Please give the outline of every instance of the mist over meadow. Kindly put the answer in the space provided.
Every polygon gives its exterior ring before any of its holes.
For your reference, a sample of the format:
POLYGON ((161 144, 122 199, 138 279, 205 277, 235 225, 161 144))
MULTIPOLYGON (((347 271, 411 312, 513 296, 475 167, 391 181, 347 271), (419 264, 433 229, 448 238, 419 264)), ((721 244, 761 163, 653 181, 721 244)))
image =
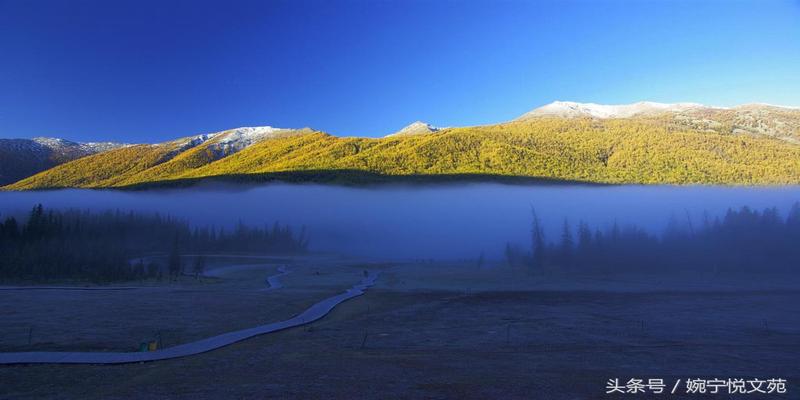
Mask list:
POLYGON ((654 234, 662 232, 670 220, 688 224, 723 215, 728 209, 746 206, 758 210, 774 207, 784 216, 795 201, 800 200, 800 188, 793 187, 627 186, 523 186, 492 184, 469 184, 446 186, 381 186, 362 188, 316 185, 295 185, 276 184, 256 187, 208 185, 189 189, 138 191, 89 190, 67 190, 24 192, 7 192, 0 195, 0 217, 26 215, 34 204, 42 203, 48 209, 115 210, 161 213, 185 219, 194 225, 231 228, 240 222, 254 227, 279 222, 298 228, 307 227, 311 251, 326 251, 380 258, 476 258, 483 251, 489 258, 501 258, 507 241, 530 247, 531 207, 535 207, 547 240, 558 241, 565 217, 573 228, 582 220, 595 228, 605 229, 616 223, 622 226, 634 224, 654 234))

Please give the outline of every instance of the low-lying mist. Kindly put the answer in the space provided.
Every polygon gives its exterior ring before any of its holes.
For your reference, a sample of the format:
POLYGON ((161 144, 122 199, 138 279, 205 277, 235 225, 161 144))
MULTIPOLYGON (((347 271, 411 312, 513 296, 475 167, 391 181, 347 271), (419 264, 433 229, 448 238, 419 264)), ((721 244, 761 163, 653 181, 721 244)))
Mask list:
POLYGON ((507 241, 530 247, 531 207, 535 207, 547 239, 558 240, 565 217, 573 226, 583 221, 595 227, 634 224, 653 233, 661 233, 671 219, 701 222, 706 212, 709 217, 722 216, 727 209, 747 206, 756 209, 775 207, 784 215, 800 197, 800 188, 796 187, 626 186, 587 186, 577 185, 521 186, 493 184, 477 184, 422 186, 385 186, 361 188, 317 185, 294 185, 275 184, 250 188, 220 186, 144 191, 68 190, 0 193, 0 217, 27 214, 33 205, 40 203, 51 209, 129 210, 167 214, 188 220, 191 224, 230 227, 239 222, 254 226, 279 222, 298 228, 306 226, 312 251, 332 251, 353 255, 386 258, 474 258, 483 252, 490 258, 501 259, 507 241))

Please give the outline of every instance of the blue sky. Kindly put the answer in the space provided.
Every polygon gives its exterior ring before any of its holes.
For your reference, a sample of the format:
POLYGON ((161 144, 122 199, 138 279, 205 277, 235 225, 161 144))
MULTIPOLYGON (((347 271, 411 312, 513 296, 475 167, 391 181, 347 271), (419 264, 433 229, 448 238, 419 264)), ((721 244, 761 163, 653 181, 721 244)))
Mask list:
POLYGON ((58 136, 75 140, 158 141, 241 126, 311 127, 337 135, 382 136, 418 119, 442 126, 482 124, 509 120, 533 108, 555 100, 607 103, 623 103, 645 100, 668 102, 687 101, 726 106, 755 101, 800 106, 800 0, 554 1, 250 1, 172 1, 0 0, 0 137, 58 136))

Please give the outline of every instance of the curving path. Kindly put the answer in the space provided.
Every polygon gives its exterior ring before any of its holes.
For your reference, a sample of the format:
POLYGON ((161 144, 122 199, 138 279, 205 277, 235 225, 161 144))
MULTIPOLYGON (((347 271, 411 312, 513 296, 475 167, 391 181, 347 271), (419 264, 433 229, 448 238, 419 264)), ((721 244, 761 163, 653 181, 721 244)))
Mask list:
POLYGON ((283 285, 280 281, 279 278, 291 272, 287 270, 285 265, 278 268, 278 274, 270 276, 267 278, 265 283, 269 286, 262 290, 267 291, 278 289, 283 287, 283 285))
MULTIPOLYGON (((325 299, 313 305, 295 317, 286 320, 237 331, 226 333, 197 341, 150 352, 32 352, 0 353, 0 364, 120 364, 163 360, 190 356, 210 351, 260 335, 278 331, 310 323, 320 319, 326 315, 335 307, 342 302, 361 295, 374 284, 379 274, 375 272, 370 272, 365 278, 345 292, 325 299)), ((289 272, 284 270, 276 277, 289 272)))
MULTIPOLYGON (((265 267, 271 267, 273 264, 244 264, 242 265, 235 265, 222 267, 209 270, 203 274, 206 277, 210 277, 219 278, 228 273, 242 271, 246 270, 261 269, 265 267)), ((285 264, 277 268, 278 273, 267 277, 264 282, 266 286, 261 290, 268 291, 282 288, 283 285, 279 278, 290 273, 290 272, 285 264)))

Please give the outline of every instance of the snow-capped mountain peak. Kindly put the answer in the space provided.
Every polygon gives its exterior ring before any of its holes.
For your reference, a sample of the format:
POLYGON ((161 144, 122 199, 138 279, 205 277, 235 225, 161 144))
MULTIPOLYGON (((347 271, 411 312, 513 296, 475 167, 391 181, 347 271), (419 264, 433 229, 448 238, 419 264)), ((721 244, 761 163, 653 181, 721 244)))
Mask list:
POLYGON ((283 132, 291 131, 291 129, 277 128, 269 126, 262 126, 258 127, 242 127, 219 133, 214 135, 215 142, 210 145, 210 148, 223 154, 229 154, 237 152, 253 144, 265 139, 273 137, 283 132))
POLYGON ((263 140, 273 138, 285 133, 305 131, 310 129, 306 128, 299 130, 295 129, 277 128, 269 126, 260 126, 256 127, 242 127, 213 133, 201 134, 184 138, 177 141, 162 143, 161 145, 177 145, 177 151, 184 151, 207 143, 207 149, 211 150, 217 158, 228 156, 263 140))
POLYGON ((36 137, 31 140, 41 145, 54 150, 70 146, 75 146, 79 145, 78 143, 59 138, 45 137, 36 137))
POLYGON ((421 121, 415 121, 396 132, 386 136, 405 135, 414 135, 430 133, 436 132, 442 129, 441 127, 437 127, 421 121))
POLYGON ((45 137, 36 137, 31 140, 39 145, 44 147, 52 151, 57 152, 67 150, 77 150, 89 154, 97 153, 121 147, 129 146, 129 144, 113 142, 75 142, 61 138, 45 137))
POLYGON ((242 127, 230 130, 226 133, 224 132, 220 134, 221 138, 215 143, 231 146, 238 146, 242 145, 245 147, 264 138, 272 136, 276 133, 287 130, 286 129, 274 128, 270 126, 261 126, 259 127, 242 127))
POLYGON ((534 117, 550 116, 571 118, 582 117, 588 117, 601 119, 614 118, 629 118, 637 115, 663 113, 666 112, 679 112, 696 109, 713 108, 720 108, 718 107, 710 107, 695 103, 661 103, 645 101, 630 104, 614 105, 607 105, 592 103, 583 103, 563 101, 556 101, 533 110, 523 115, 522 119, 534 117))

